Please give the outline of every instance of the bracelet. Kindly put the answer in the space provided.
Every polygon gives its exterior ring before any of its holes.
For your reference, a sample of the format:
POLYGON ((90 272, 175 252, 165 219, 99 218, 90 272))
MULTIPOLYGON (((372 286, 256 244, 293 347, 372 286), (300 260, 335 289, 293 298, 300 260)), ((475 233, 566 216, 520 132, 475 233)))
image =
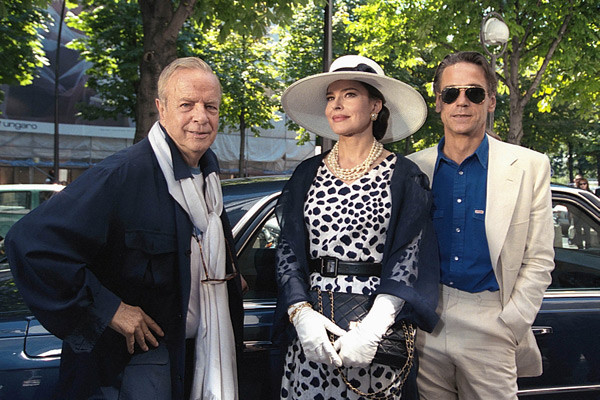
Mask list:
POLYGON ((312 305, 308 302, 304 302, 300 304, 296 306, 295 306, 291 313, 290 312, 289 319, 290 323, 293 323, 293 320, 297 313, 303 308, 309 307, 312 308, 312 305))

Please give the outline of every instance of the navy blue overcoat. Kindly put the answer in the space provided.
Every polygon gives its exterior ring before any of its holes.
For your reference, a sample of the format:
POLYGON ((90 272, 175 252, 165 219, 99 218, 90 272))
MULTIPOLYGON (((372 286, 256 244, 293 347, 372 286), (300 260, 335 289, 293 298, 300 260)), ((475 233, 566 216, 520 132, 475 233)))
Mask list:
MULTIPOLYGON (((83 174, 59 193, 16 223, 7 235, 5 243, 12 272, 22 295, 34 314, 49 331, 63 340, 59 390, 56 397, 78 399, 93 396, 116 398, 120 390, 133 390, 133 398, 183 398, 185 362, 185 323, 190 291, 190 242, 193 226, 187 214, 170 196, 164 177, 148 140, 145 140, 104 160, 83 174), (165 333, 158 348, 145 352, 138 348, 132 357, 127 351, 124 337, 107 327, 121 301, 141 308, 161 326, 165 333)), ((228 282, 229 302, 239 358, 242 343, 243 311, 240 277, 228 282)), ((173 142, 169 140, 177 180, 191 175, 173 142)), ((216 157, 210 148, 201 159, 200 166, 205 175, 218 169, 216 157)), ((229 222, 224 211, 222 218, 230 250, 234 248, 229 222)), ((232 267, 232 252, 228 252, 228 273, 232 267)))

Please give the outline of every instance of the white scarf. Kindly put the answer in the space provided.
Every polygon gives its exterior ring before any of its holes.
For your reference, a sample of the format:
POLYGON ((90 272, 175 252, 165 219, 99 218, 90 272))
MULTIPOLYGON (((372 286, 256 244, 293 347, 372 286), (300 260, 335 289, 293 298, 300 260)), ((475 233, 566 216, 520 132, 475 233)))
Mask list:
MULTIPOLYGON (((191 237, 192 252, 191 263, 192 275, 199 278, 191 281, 192 285, 198 285, 198 304, 194 308, 199 310, 196 340, 195 367, 191 400, 224 400, 237 399, 237 377, 235 343, 228 304, 227 283, 209 284, 202 284, 199 279, 206 279, 196 238, 191 237)), ((220 215, 223 209, 222 193, 218 176, 214 172, 205 177, 206 189, 202 179, 187 178, 175 181, 170 148, 157 121, 151 129, 148 135, 152 147, 166 180, 170 194, 188 214, 194 226, 202 232, 200 240, 203 249, 204 259, 211 278, 225 278, 226 265, 225 240, 220 215)))

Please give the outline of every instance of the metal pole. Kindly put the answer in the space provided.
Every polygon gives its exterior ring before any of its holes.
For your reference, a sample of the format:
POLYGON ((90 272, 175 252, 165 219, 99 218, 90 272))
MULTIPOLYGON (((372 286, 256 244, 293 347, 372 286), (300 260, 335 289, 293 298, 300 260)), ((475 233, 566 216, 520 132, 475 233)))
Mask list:
POLYGON ((328 72, 332 57, 332 4, 333 0, 328 0, 324 12, 324 37, 323 60, 323 72, 328 72))
MULTIPOLYGON (((323 72, 328 72, 332 61, 332 13, 333 8, 332 6, 333 0, 328 0, 324 11, 324 16, 323 57, 323 72)), ((322 142, 322 151, 324 152, 331 149, 333 146, 333 140, 325 138, 321 138, 322 142)))
POLYGON ((60 75, 59 66, 62 29, 64 17, 66 0, 63 0, 62 4, 57 41, 55 65, 55 71, 54 94, 55 99, 54 110, 54 175, 53 179, 54 183, 58 183, 59 175, 59 83, 60 75))
MULTIPOLYGON (((494 111, 492 111, 487 113, 487 131, 491 133, 494 132, 494 111)), ((496 71, 496 55, 492 53, 491 56, 491 63, 492 69, 495 75, 496 71)))
MULTIPOLYGON (((498 12, 492 12, 485 15, 482 22, 479 35, 480 37, 480 41, 484 51, 490 56, 491 62, 490 64, 493 70, 494 74, 496 74, 496 64, 497 58, 503 55, 507 47, 509 33, 503 18, 498 12), (495 37, 493 41, 490 42, 486 42, 486 21, 493 18, 501 22, 505 26, 507 35, 506 40, 504 40, 499 37, 495 37), (501 45, 500 52, 497 54, 487 48, 487 44, 495 45, 493 46, 501 45)), ((494 124, 494 112, 488 112, 487 121, 487 132, 493 132, 494 124)))

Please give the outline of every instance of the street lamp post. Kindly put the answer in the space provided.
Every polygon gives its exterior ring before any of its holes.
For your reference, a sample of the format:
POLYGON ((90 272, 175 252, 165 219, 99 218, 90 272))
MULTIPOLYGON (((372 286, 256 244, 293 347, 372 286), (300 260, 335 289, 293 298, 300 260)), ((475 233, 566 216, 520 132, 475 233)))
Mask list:
MULTIPOLYGON (((323 39, 324 43, 323 50, 323 72, 328 72, 332 61, 332 28, 333 0, 328 0, 324 10, 324 33, 323 39)), ((324 152, 330 150, 333 146, 333 139, 321 138, 321 144, 322 142, 321 151, 324 152)))
POLYGON ((65 6, 66 0, 63 0, 61 9, 61 13, 59 21, 59 27, 56 47, 56 51, 54 83, 54 158, 54 176, 52 177, 53 183, 59 183, 59 91, 60 69, 60 57, 61 39, 65 10, 65 6))
MULTIPOLYGON (((494 73, 496 72, 496 60, 505 53, 509 37, 509 30, 501 15, 495 12, 491 12, 486 15, 483 20, 480 32, 480 39, 483 49, 491 57, 491 63, 494 73), (496 53, 497 47, 500 46, 500 51, 496 53), (492 47, 492 52, 491 50, 487 47, 492 47)), ((487 124, 488 131, 493 131, 494 121, 494 112, 488 113, 487 124)))

